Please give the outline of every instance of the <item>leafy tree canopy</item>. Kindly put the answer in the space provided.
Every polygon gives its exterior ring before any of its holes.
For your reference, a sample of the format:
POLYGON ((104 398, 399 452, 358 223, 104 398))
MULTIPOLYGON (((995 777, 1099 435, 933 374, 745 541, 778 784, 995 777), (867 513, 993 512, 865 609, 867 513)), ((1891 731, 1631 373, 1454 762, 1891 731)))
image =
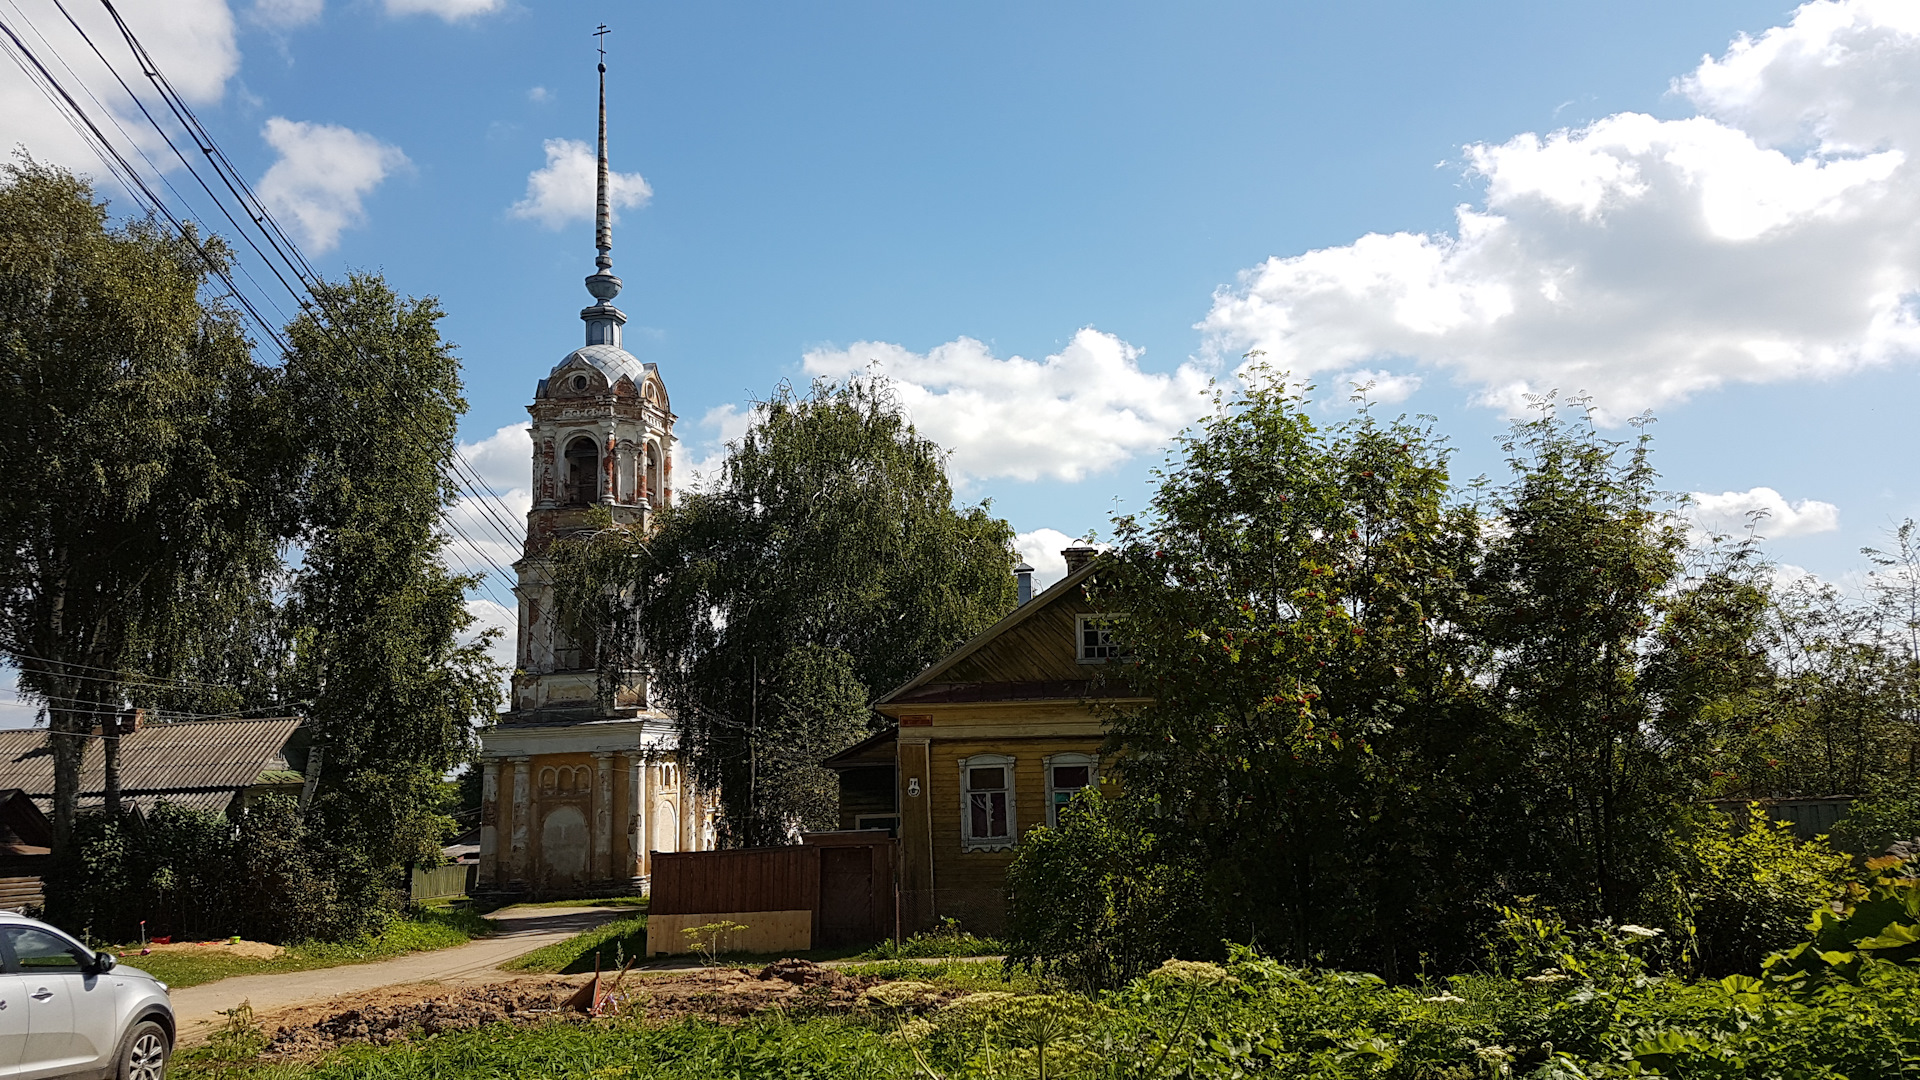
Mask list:
POLYGON ((884 381, 858 379, 842 384, 819 381, 803 395, 784 385, 758 407, 755 425, 729 450, 720 474, 709 487, 682 493, 648 537, 612 527, 555 548, 556 576, 564 615, 599 642, 602 663, 615 679, 639 656, 658 700, 676 714, 698 780, 721 793, 728 839, 735 844, 783 843, 793 822, 828 826, 834 819, 817 762, 868 732, 868 697, 896 685, 1004 614, 1014 604, 1010 527, 983 505, 956 508, 941 449, 915 432, 884 381))

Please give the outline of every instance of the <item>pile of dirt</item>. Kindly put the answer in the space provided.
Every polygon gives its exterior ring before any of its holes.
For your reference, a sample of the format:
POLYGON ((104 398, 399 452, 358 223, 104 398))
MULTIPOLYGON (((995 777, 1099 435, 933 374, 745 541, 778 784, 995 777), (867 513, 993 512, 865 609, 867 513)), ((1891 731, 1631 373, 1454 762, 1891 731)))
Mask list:
POLYGON ((419 1036, 472 1029, 499 1022, 526 1023, 563 1016, 563 1003, 578 988, 570 982, 554 979, 528 980, 453 988, 433 987, 387 988, 330 1002, 321 1007, 304 1007, 278 1017, 279 1024, 264 1053, 279 1056, 305 1056, 356 1041, 385 1045, 419 1036))
MULTIPOLYGON (((289 1010, 264 1020, 263 1027, 274 1032, 264 1053, 278 1057, 307 1057, 354 1041, 384 1045, 416 1037, 477 1028, 494 1023, 591 1022, 593 1018, 565 1004, 589 979, 531 978, 461 986, 429 984, 390 987, 289 1010)), ((780 960, 756 972, 723 968, 694 969, 651 974, 631 973, 623 980, 602 976, 601 1014, 663 1022, 690 1017, 731 1023, 772 1008, 817 1012, 847 1012, 872 1002, 875 988, 893 985, 876 978, 854 976, 805 960, 780 960)), ((889 1003, 890 1007, 931 1008, 954 993, 914 984, 897 984, 914 988, 911 1003, 889 1003)))
POLYGON ((778 979, 800 987, 825 986, 832 988, 850 987, 857 983, 862 987, 872 984, 873 980, 859 981, 834 968, 829 968, 808 960, 788 958, 775 961, 759 971, 756 978, 763 981, 778 979))
MULTIPOLYGON (((146 955, 150 953, 194 953, 221 952, 241 957, 259 959, 274 959, 284 950, 282 946, 256 941, 223 939, 214 941, 198 942, 173 942, 146 946, 136 955, 146 955)), ((127 958, 136 954, 127 952, 121 958, 127 958)))

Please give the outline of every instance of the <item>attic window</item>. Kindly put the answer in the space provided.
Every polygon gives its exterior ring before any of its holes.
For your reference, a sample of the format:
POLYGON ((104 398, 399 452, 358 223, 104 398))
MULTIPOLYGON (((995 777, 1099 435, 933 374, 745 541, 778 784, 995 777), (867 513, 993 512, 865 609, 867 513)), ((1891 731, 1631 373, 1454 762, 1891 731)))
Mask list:
POLYGON ((1107 614, 1079 615, 1076 621, 1076 653, 1078 662, 1084 664, 1098 664, 1122 656, 1121 648, 1113 639, 1111 630, 1116 617, 1107 614))
POLYGON ((571 388, 577 392, 583 392, 587 389, 589 380, 585 374, 577 374, 571 378, 571 388))

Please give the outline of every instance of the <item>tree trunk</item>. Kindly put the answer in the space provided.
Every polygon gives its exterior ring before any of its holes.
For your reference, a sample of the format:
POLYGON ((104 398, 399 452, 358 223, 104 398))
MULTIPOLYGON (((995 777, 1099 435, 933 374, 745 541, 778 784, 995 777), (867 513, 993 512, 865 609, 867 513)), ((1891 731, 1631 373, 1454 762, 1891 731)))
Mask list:
POLYGON ((105 811, 111 820, 118 821, 121 812, 120 741, 121 735, 132 729, 136 712, 131 710, 120 714, 101 713, 101 722, 103 757, 103 786, 105 811))
POLYGON ((65 851, 72 837, 77 811, 81 765, 85 744, 85 733, 91 725, 92 712, 86 709, 69 707, 56 709, 49 704, 49 744, 54 760, 54 805, 52 850, 57 854, 65 851))

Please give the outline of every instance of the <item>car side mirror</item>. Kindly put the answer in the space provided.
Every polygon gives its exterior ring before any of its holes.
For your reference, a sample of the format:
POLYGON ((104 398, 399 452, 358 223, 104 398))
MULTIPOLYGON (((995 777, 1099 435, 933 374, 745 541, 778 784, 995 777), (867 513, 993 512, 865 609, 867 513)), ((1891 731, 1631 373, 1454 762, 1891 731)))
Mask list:
POLYGON ((94 972, 103 974, 112 971, 117 965, 117 960, 112 954, 104 952, 94 953, 94 972))

